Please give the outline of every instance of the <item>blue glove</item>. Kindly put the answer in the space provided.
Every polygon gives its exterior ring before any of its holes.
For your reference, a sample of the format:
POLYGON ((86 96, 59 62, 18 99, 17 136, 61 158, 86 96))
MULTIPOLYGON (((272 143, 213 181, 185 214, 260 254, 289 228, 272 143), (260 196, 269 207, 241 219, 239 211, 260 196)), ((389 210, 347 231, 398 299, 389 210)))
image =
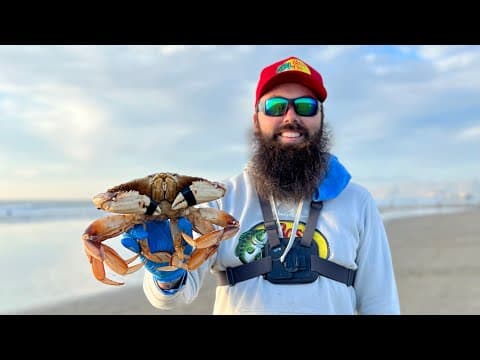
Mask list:
MULTIPOLYGON (((173 282, 181 278, 186 274, 186 270, 180 268, 172 271, 164 271, 156 269, 160 266, 168 266, 168 262, 160 263, 149 260, 140 254, 141 249, 138 240, 147 238, 147 243, 152 254, 159 251, 173 253, 174 249, 172 236, 171 234, 169 220, 163 221, 150 221, 146 223, 146 231, 142 224, 136 226, 125 232, 121 240, 122 245, 135 253, 139 253, 141 260, 145 262, 145 268, 154 275, 155 279, 161 282, 173 282)), ((192 237, 192 225, 188 220, 182 217, 178 222, 178 229, 192 237)), ((183 240, 185 247, 184 253, 188 255, 193 251, 192 247, 183 240)))

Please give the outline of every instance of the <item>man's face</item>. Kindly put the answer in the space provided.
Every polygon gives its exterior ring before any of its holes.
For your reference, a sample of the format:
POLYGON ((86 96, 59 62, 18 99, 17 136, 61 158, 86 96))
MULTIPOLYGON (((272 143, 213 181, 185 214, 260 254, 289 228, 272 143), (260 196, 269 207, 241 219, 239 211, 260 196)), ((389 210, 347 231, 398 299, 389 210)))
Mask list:
MULTIPOLYGON (((263 112, 263 109, 254 114, 254 131, 252 139, 252 157, 249 163, 249 171, 259 195, 264 198, 272 195, 280 201, 297 201, 302 198, 311 196, 317 187, 319 182, 326 172, 328 165, 330 142, 330 132, 324 125, 322 128, 322 114, 320 109, 312 116, 301 116, 296 113, 291 102, 290 102, 286 112, 280 116, 269 116, 263 112)), ((259 101, 269 100, 273 96, 282 97, 286 99, 296 99, 300 97, 313 97, 313 93, 307 88, 298 84, 289 83, 276 87, 264 95, 259 101)), ((311 105, 317 106, 316 99, 296 104, 301 112, 305 114, 314 113, 315 108, 311 105)), ((281 114, 286 104, 279 99, 277 103, 270 102, 272 113, 281 114)))
MULTIPOLYGON (((270 116, 261 111, 257 112, 253 115, 254 130, 267 139, 273 140, 281 144, 290 145, 297 145, 303 143, 315 133, 320 130, 322 122, 322 112, 319 104, 319 111, 313 116, 301 116, 296 113, 293 104, 290 102, 286 114, 279 116, 270 116)), ((315 97, 313 92, 303 85, 295 83, 286 83, 278 86, 267 92, 260 98, 260 102, 264 101, 273 97, 281 97, 289 99, 293 99, 301 97, 315 97)))

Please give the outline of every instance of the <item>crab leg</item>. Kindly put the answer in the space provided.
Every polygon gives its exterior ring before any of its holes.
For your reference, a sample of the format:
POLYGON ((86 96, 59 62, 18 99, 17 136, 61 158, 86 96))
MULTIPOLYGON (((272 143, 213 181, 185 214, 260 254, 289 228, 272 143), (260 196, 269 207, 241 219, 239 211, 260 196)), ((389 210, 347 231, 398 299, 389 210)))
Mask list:
POLYGON ((137 224, 143 223, 144 217, 140 215, 134 215, 131 214, 127 215, 113 215, 104 217, 96 220, 91 223, 84 232, 82 236, 83 240, 99 243, 105 240, 119 235, 128 230, 132 227, 137 224))
POLYGON ((203 235, 195 239, 184 233, 182 235, 186 242, 192 246, 199 249, 210 247, 224 240, 234 236, 239 231, 239 222, 232 216, 224 211, 211 208, 190 208, 186 215, 188 219, 199 233, 203 235), (222 226, 223 228, 215 231, 212 224, 222 226))
POLYGON ((207 248, 198 248, 194 250, 188 260, 184 262, 174 255, 172 258, 172 265, 178 268, 182 268, 188 271, 192 271, 197 269, 201 265, 212 255, 217 251, 219 245, 215 245, 207 248))
POLYGON ((110 285, 122 285, 125 283, 114 281, 106 277, 106 274, 103 262, 95 258, 91 257, 90 258, 90 262, 92 266, 92 271, 96 279, 101 282, 110 285))
POLYGON ((123 259, 114 249, 104 244, 103 245, 105 252, 105 262, 109 268, 110 268, 118 274, 123 275, 130 274, 135 272, 139 270, 143 265, 143 263, 139 263, 135 265, 129 267, 128 265, 139 257, 139 253, 127 259, 123 259))
POLYGON ((139 243, 141 250, 142 255, 149 260, 159 263, 170 262, 171 256, 171 254, 167 252, 161 252, 163 251, 153 253, 151 252, 146 239, 141 239, 143 240, 139 240, 139 243))
MULTIPOLYGON (((138 254, 128 259, 121 258, 119 254, 112 248, 106 245, 102 244, 103 249, 105 254, 105 260, 104 260, 108 267, 118 274, 123 275, 129 274, 133 273, 137 271, 143 266, 143 262, 137 264, 130 267, 128 265, 136 259, 138 258, 138 254)), ((115 281, 108 278, 105 271, 104 262, 92 256, 88 256, 92 265, 92 271, 96 279, 106 284, 113 285, 123 285, 124 283, 115 281)))
POLYGON ((239 231, 239 222, 231 215, 223 211, 212 208, 196 208, 192 207, 186 210, 185 215, 192 225, 195 230, 203 235, 195 239, 182 232, 182 236, 188 244, 195 248, 186 261, 180 256, 184 252, 176 252, 173 256, 171 262, 172 266, 179 268, 183 268, 189 271, 195 270, 211 256, 217 251, 220 242, 233 236, 239 231), (222 226, 223 228, 215 231, 214 225, 222 226))
POLYGON ((184 254, 183 256, 184 248, 184 247, 182 243, 182 233, 179 228, 178 225, 178 219, 172 219, 174 218, 170 219, 170 228, 173 240, 174 250, 175 254, 176 252, 182 261, 184 256, 184 254))
POLYGON ((125 260, 112 248, 102 243, 105 240, 121 234, 136 224, 141 222, 141 218, 135 215, 114 215, 98 219, 89 225, 82 236, 85 251, 92 266, 92 270, 96 279, 107 284, 114 285, 121 285, 123 284, 107 278, 105 273, 104 262, 115 272, 122 275, 128 274, 138 270, 143 266, 143 262, 130 267, 128 265, 138 257, 137 255, 125 260))

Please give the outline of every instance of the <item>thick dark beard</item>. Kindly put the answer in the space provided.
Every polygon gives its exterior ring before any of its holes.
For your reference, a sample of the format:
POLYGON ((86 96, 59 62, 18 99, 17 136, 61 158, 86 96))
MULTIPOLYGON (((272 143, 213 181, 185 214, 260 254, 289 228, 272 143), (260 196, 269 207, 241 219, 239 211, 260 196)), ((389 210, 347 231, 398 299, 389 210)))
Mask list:
POLYGON ((310 137, 307 130, 297 125, 288 125, 282 128, 300 131, 307 138, 302 144, 296 145, 282 144, 275 138, 266 138, 258 132, 254 130, 252 140, 253 150, 251 158, 247 168, 259 195, 266 199, 271 195, 279 201, 296 202, 304 198, 310 198, 325 175, 328 165, 331 142, 331 130, 324 122, 323 130, 322 128, 310 137))

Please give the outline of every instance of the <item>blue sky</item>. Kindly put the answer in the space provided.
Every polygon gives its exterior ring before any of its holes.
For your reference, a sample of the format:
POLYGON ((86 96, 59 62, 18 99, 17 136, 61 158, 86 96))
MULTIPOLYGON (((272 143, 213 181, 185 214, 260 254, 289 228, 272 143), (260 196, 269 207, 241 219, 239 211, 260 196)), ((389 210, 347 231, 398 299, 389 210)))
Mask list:
POLYGON ((254 92, 259 73, 264 66, 291 55, 297 56, 316 68, 323 76, 328 95, 325 105, 325 116, 334 133, 333 151, 350 171, 354 181, 364 184, 378 199, 394 191, 413 195, 427 192, 431 189, 460 188, 480 180, 480 46, 474 46, 224 46, 0 46, 0 199, 87 199, 111 186, 156 172, 171 171, 218 180, 240 173, 249 155, 249 134, 251 130, 254 92))

